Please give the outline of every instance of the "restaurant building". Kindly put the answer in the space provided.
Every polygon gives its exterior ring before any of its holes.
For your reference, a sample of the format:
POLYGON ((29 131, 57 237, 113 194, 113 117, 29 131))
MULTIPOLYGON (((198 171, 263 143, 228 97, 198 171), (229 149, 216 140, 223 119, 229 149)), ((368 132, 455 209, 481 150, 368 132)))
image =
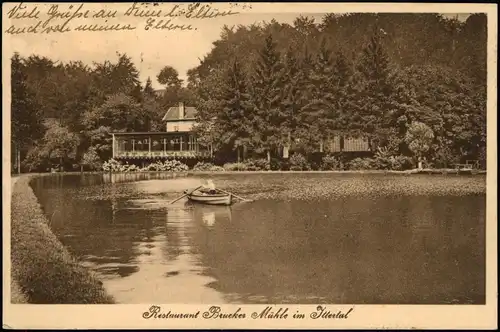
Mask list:
POLYGON ((159 132, 116 132, 112 133, 113 142, 112 147, 112 157, 117 160, 128 161, 140 160, 145 161, 151 161, 165 159, 209 159, 212 155, 210 146, 204 146, 199 144, 193 129, 195 123, 196 109, 193 107, 187 107, 181 102, 178 106, 170 107, 163 117, 165 131, 159 132))
MULTIPOLYGON (((210 160, 213 156, 213 150, 211 146, 204 145, 200 144, 193 129, 196 122, 196 108, 189 106, 185 106, 182 102, 177 105, 168 109, 163 118, 165 131, 159 132, 116 132, 112 133, 113 141, 112 155, 114 159, 124 161, 154 162, 156 160, 168 159, 189 160, 210 160)), ((346 138, 337 136, 329 140, 324 142, 318 146, 318 151, 328 153, 349 152, 353 153, 370 151, 368 140, 360 138, 346 138)), ((281 151, 284 158, 288 157, 288 152, 281 151)), ((240 152, 239 148, 237 152, 239 161, 240 152)), ((241 155, 245 156, 246 152, 241 155)))

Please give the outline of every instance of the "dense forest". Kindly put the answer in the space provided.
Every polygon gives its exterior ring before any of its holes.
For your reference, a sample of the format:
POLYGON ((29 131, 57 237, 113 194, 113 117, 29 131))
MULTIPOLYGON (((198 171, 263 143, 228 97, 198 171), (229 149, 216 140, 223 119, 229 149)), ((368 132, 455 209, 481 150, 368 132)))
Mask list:
POLYGON ((12 135, 13 167, 19 157, 23 171, 42 170, 55 163, 67 165, 99 165, 111 157, 111 132, 130 131, 158 131, 162 129, 161 118, 168 107, 181 101, 198 107, 199 125, 196 129, 201 140, 212 144, 217 151, 231 151, 242 145, 270 159, 282 147, 291 147, 305 155, 317 150, 321 142, 337 135, 368 138, 373 150, 391 157, 426 158, 434 167, 441 167, 467 159, 485 160, 486 132, 486 75, 487 19, 485 14, 473 14, 464 22, 445 18, 437 14, 326 14, 320 22, 300 16, 290 25, 274 21, 250 26, 224 27, 219 38, 198 66, 189 70, 187 82, 182 82, 177 71, 168 63, 155 78, 166 88, 160 96, 154 92, 150 78, 143 87, 139 79, 139 71, 126 54, 117 54, 117 60, 89 65, 78 62, 62 63, 34 55, 23 59, 16 53, 12 58, 12 135))

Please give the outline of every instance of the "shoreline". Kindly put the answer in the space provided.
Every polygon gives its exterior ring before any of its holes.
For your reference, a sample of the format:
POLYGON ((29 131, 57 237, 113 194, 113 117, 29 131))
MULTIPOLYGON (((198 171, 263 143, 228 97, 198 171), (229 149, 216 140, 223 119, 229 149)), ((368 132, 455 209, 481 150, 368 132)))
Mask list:
POLYGON ((239 174, 322 174, 388 174, 411 175, 487 175, 487 170, 475 170, 467 171, 452 169, 413 169, 411 170, 400 171, 392 170, 320 170, 298 171, 284 171, 280 170, 272 171, 217 171, 195 171, 191 170, 179 172, 175 171, 145 171, 123 172, 88 171, 77 171, 46 173, 30 173, 12 174, 11 178, 17 177, 58 175, 71 174, 126 174, 162 174, 185 175, 201 175, 224 174, 232 175, 239 174))
POLYGON ((12 184, 11 223, 11 303, 63 304, 114 304, 114 299, 106 293, 102 283, 89 269, 81 265, 69 252, 52 231, 49 226, 49 222, 42 210, 37 198, 30 185, 33 174, 17 177, 12 184))

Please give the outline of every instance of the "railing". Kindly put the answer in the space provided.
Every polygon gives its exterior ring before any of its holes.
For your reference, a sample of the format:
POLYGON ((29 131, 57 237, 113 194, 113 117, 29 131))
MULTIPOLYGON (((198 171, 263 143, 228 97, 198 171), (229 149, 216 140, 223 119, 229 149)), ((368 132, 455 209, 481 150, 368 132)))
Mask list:
POLYGON ((468 170, 479 169, 479 161, 477 160, 467 160, 465 164, 455 164, 455 169, 460 170, 468 170))
POLYGON ((152 152, 146 151, 120 151, 114 153, 114 158, 144 158, 148 159, 161 158, 173 158, 177 157, 184 158, 191 158, 210 157, 210 152, 208 151, 150 151, 152 152))

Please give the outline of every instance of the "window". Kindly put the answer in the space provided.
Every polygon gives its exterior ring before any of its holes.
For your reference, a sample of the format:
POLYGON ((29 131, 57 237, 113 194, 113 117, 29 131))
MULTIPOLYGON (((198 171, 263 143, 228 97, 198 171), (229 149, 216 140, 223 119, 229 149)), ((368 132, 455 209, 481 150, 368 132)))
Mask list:
POLYGON ((174 126, 174 131, 178 132, 179 130, 179 126, 174 126))

